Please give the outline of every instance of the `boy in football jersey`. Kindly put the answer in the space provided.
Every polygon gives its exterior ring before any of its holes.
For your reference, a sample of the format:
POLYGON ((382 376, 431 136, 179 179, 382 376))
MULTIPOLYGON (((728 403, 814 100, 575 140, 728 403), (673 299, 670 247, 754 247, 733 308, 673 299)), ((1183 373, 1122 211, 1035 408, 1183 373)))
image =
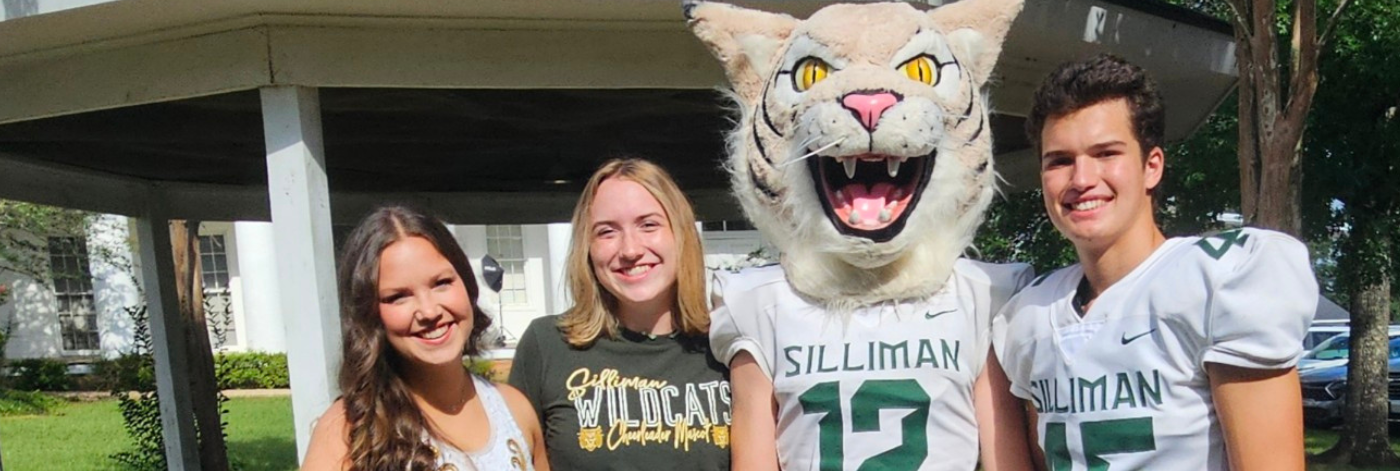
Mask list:
POLYGON ((1113 56, 1103 55, 1063 65, 1049 76, 1037 92, 1026 130, 1039 151, 1045 208, 1057 229, 1074 244, 1080 263, 1041 276, 1014 297, 994 320, 994 342, 1014 394, 1027 401, 1040 459, 1050 471, 1169 469, 1175 470, 1304 470, 1300 389, 1295 366, 1319 293, 1304 245, 1285 234, 1252 228, 1234 229, 1206 237, 1166 238, 1154 221, 1153 205, 1164 167, 1164 110, 1154 82, 1139 68, 1113 56))

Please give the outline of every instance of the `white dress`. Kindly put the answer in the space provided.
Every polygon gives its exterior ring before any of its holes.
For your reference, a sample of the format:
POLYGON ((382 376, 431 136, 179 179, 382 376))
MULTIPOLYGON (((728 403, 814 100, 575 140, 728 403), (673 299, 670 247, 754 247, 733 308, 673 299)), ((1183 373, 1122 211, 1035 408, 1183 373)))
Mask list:
POLYGON ((533 471, 532 455, 529 444, 515 421, 498 389, 491 382, 472 375, 477 392, 482 401, 491 429, 491 435, 483 449, 472 451, 464 451, 435 438, 430 438, 429 443, 435 453, 439 471, 467 471, 474 470, 485 471, 508 470, 533 471))

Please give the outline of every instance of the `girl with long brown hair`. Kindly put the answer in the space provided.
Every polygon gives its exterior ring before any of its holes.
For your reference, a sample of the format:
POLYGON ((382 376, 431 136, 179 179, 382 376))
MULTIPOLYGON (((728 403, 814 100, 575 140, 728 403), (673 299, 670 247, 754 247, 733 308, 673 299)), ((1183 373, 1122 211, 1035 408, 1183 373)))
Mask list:
POLYGON ((573 238, 566 265, 568 287, 575 305, 562 315, 539 318, 529 326, 518 343, 509 382, 521 390, 539 413, 554 469, 585 470, 729 470, 730 395, 726 369, 709 355, 709 318, 705 297, 703 255, 692 208, 673 180, 660 167, 640 159, 608 161, 590 178, 572 216, 573 238))
POLYGON ((342 395, 316 423, 303 470, 389 471, 548 470, 538 421, 528 401, 516 390, 469 374, 463 364, 463 356, 478 354, 479 338, 491 321, 476 305, 478 288, 466 255, 440 220, 403 207, 382 207, 365 218, 347 239, 338 268, 342 329, 342 359, 339 381, 342 395))

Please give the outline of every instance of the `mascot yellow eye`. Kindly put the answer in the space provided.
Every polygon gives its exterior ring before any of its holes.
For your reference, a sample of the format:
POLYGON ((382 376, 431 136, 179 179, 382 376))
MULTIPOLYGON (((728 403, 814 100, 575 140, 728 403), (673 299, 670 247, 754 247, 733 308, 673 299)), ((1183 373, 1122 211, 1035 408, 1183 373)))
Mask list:
POLYGON ((910 79, 929 85, 935 85, 938 81, 938 66, 931 57, 925 55, 921 55, 903 63, 899 67, 906 75, 910 79))
POLYGON ((796 68, 794 76, 794 85, 798 92, 805 92, 817 83, 825 79, 830 71, 830 66, 822 60, 812 57, 808 57, 799 62, 796 68))

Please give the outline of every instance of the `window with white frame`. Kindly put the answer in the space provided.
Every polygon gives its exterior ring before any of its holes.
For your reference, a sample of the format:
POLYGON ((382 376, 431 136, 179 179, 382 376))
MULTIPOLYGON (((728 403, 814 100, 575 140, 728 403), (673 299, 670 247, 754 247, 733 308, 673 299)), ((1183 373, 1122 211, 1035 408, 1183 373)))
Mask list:
POLYGON ((487 225, 486 229, 487 253, 498 261, 502 268, 503 276, 502 289, 500 295, 501 302, 508 305, 512 304, 519 305, 529 303, 524 270, 526 260, 524 255, 522 230, 520 225, 487 225))
POLYGON ((63 350, 72 351, 97 350, 100 346, 96 311, 94 307, 93 284, 86 241, 83 237, 49 237, 48 242, 50 269, 57 306, 63 350))
POLYGON ((237 331, 232 310, 229 273, 225 240, 223 235, 198 236, 206 320, 210 327, 211 341, 214 348, 237 344, 237 331))

